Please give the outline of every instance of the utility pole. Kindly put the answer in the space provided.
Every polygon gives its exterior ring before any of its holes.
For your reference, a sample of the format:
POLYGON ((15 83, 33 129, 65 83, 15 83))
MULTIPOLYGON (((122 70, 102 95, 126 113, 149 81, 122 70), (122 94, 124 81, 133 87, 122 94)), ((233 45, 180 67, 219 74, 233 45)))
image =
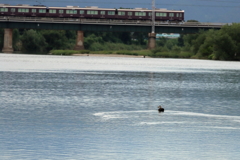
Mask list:
POLYGON ((155 0, 152 0, 152 33, 155 33, 155 0))
POLYGON ((154 49, 156 46, 156 40, 155 25, 155 8, 156 10, 155 5, 155 0, 152 0, 152 32, 150 33, 148 33, 149 40, 148 41, 148 49, 154 49))

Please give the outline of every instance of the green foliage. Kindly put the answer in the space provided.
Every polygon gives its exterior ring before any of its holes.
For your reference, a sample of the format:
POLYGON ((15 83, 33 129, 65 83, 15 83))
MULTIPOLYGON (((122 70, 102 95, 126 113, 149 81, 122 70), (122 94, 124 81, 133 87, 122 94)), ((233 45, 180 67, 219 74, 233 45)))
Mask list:
POLYGON ((167 41, 168 40, 164 37, 162 37, 156 40, 156 46, 161 47, 165 46, 165 45, 167 41))
POLYGON ((100 37, 98 37, 94 34, 92 34, 90 35, 84 39, 84 44, 85 48, 90 49, 90 48, 94 43, 103 44, 104 42, 102 38, 100 37))
POLYGON ((92 54, 113 54, 114 51, 108 51, 102 50, 104 51, 91 51, 92 54))
POLYGON ((145 39, 149 39, 148 38, 146 33, 134 32, 133 34, 132 32, 132 37, 133 41, 132 39, 132 44, 139 45, 146 45, 146 43, 145 39))
POLYGON ((176 39, 170 39, 166 42, 165 46, 170 50, 174 47, 172 46, 176 46, 178 44, 178 40, 176 39))
POLYGON ((198 41, 198 45, 197 48, 195 44, 196 49, 195 47, 195 49, 197 53, 197 55, 196 56, 200 58, 206 58, 213 53, 213 48, 214 40, 216 36, 216 35, 218 32, 214 30, 210 30, 205 32, 204 33, 203 31, 201 35, 199 35, 196 41, 198 41))
POLYGON ((181 47, 185 46, 184 45, 184 38, 183 40, 184 35, 182 34, 180 34, 180 37, 178 39, 178 44, 177 45, 181 47))
POLYGON ((192 48, 194 47, 192 47, 194 43, 195 39, 197 39, 197 38, 199 34, 186 34, 188 35, 184 35, 183 37, 185 49, 187 51, 192 51, 192 48))
POLYGON ((132 55, 137 56, 138 55, 137 51, 118 51, 117 54, 126 55, 132 55))
MULTIPOLYGON (((131 41, 132 37, 130 32, 85 32, 85 38, 90 38, 88 37, 94 35, 96 39, 96 37, 98 37, 102 39, 102 41, 107 42, 118 43, 131 44, 131 41)), ((102 42, 96 41, 94 42, 98 42, 100 43, 102 42)), ((91 38, 93 38, 92 36, 91 38)))
POLYGON ((66 30, 65 33, 66 38, 68 39, 72 39, 76 40, 76 39, 77 34, 76 31, 70 30, 66 30))
POLYGON ((49 52, 53 55, 66 55, 81 54, 88 54, 91 52, 88 50, 52 50, 49 52))
MULTIPOLYGON (((139 55, 155 57, 176 58, 195 58, 221 60, 240 60, 240 24, 235 23, 235 24, 223 26, 221 30, 215 30, 201 31, 196 34, 181 35, 178 39, 171 39, 161 38, 156 41, 157 48, 152 50, 145 50, 148 37, 146 33, 142 33, 134 32, 136 33, 118 32, 85 32, 84 47, 89 50, 81 51, 76 51, 70 50, 76 45, 76 31, 34 30, 25 30, 23 33, 17 29, 13 30, 13 46, 14 50, 20 50, 24 52, 37 53, 43 53, 51 50, 51 53, 55 55, 68 55, 89 53, 90 51, 95 53, 110 54, 139 55)), ((0 48, 3 48, 4 29, 0 29, 0 48)), ((199 22, 194 20, 190 20, 187 22, 199 22)))
POLYGON ((183 50, 188 51, 190 51, 194 53, 194 58, 199 58, 219 60, 240 60, 240 24, 234 24, 232 25, 228 25, 224 26, 221 30, 214 30, 202 31, 198 34, 192 35, 186 35, 183 37, 185 46, 184 45, 183 50))
POLYGON ((153 54, 156 54, 158 52, 168 52, 169 51, 167 47, 158 47, 156 48, 152 50, 151 50, 153 54))
POLYGON ((200 22, 197 20, 187 20, 187 22, 200 22))
POLYGON ((99 51, 106 50, 104 51, 108 50, 106 51, 113 50, 117 50, 115 51, 120 50, 140 50, 144 48, 143 46, 135 45, 128 45, 121 43, 117 43, 105 42, 104 44, 98 43, 100 42, 96 42, 92 44, 89 48, 89 50, 94 51, 99 51))
POLYGON ((172 47, 172 52, 177 53, 175 54, 179 54, 181 51, 181 47, 180 47, 176 45, 172 47))
POLYGON ((102 44, 98 42, 94 42, 90 45, 91 46, 87 48, 90 50, 93 51, 97 51, 106 50, 104 48, 106 47, 102 44))
POLYGON ((0 28, 0 50, 2 50, 4 41, 4 30, 0 28))
POLYGON ((46 52, 47 43, 46 43, 45 39, 42 35, 42 34, 39 33, 34 30, 30 29, 32 30, 25 30, 21 38, 22 44, 22 51, 33 53, 42 53, 46 52))
POLYGON ((217 36, 214 40, 213 50, 214 58, 220 60, 233 60, 236 50, 237 47, 235 45, 233 40, 227 33, 223 33, 219 32, 217 36))
POLYGON ((240 60, 240 23, 234 23, 231 25, 227 25, 223 26, 223 27, 220 32, 223 34, 225 33, 229 35, 233 41, 236 47, 235 48, 235 53, 232 53, 235 55, 231 58, 240 60))
POLYGON ((46 40, 47 44, 48 44, 46 49, 49 51, 55 49, 67 49, 67 44, 68 40, 66 36, 66 32, 63 30, 41 30, 40 32, 46 40))
MULTIPOLYGON (((153 57, 168 58, 190 58, 194 55, 190 52, 178 52, 168 51, 170 52, 163 51, 165 52, 161 52, 153 53, 149 56, 153 57)), ((177 45, 176 47, 178 47, 177 45)))
POLYGON ((19 30, 18 29, 14 29, 13 32, 13 49, 16 51, 20 51, 21 50, 20 35, 19 30))
POLYGON ((202 32, 196 35, 199 35, 195 38, 197 39, 192 40, 192 50, 194 54, 196 54, 201 46, 204 42, 207 36, 208 36, 206 32, 202 32))

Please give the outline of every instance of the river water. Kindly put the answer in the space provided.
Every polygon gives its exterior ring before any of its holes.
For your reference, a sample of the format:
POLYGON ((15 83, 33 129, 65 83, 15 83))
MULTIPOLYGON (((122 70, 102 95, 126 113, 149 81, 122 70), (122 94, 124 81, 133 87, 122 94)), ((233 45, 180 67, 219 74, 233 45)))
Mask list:
POLYGON ((170 59, 134 58, 80 56, 61 56, 6 54, 0 54, 0 160, 7 160, 23 159, 27 160, 40 159, 63 160, 96 159, 112 159, 121 160, 130 159, 141 160, 178 159, 191 160, 195 159, 206 160, 218 159, 227 160, 237 160, 240 156, 240 63, 236 62, 197 60, 170 59), (165 113, 158 113, 157 105, 162 105, 165 109, 165 113))

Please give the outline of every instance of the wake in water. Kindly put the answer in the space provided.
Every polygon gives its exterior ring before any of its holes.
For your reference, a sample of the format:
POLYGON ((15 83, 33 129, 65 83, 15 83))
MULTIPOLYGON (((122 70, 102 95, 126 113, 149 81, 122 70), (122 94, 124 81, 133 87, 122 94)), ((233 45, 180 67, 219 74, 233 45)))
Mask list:
POLYGON ((218 115, 200 113, 192 112, 188 112, 178 111, 168 110, 164 113, 160 113, 159 114, 157 110, 140 110, 136 111, 124 111, 106 112, 102 112, 94 113, 93 115, 100 118, 103 121, 110 121, 112 122, 117 121, 121 119, 128 119, 127 122, 133 122, 130 124, 135 125, 181 125, 185 127, 187 126, 190 127, 196 127, 212 129, 222 129, 226 130, 233 129, 240 129, 240 116, 236 116, 218 115), (234 128, 232 125, 234 122, 234 128))

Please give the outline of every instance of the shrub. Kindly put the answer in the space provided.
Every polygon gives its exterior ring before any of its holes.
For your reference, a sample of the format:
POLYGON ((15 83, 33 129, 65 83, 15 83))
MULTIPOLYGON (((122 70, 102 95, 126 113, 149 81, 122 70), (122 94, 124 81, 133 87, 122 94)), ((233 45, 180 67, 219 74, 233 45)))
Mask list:
POLYGON ((78 54, 82 54, 87 53, 87 54, 91 51, 87 50, 52 50, 49 52, 53 55, 67 55, 78 54))
POLYGON ((25 30, 24 33, 21 38, 22 44, 22 50, 26 52, 35 53, 41 53, 45 52, 48 44, 47 44, 45 39, 42 35, 42 34, 39 33, 34 30, 30 29, 31 30, 25 30))
POLYGON ((174 47, 173 45, 172 52, 176 53, 180 53, 181 51, 181 47, 175 45, 174 47))
POLYGON ((152 50, 153 55, 154 54, 156 54, 158 52, 168 52, 169 50, 165 47, 158 47, 152 50))

